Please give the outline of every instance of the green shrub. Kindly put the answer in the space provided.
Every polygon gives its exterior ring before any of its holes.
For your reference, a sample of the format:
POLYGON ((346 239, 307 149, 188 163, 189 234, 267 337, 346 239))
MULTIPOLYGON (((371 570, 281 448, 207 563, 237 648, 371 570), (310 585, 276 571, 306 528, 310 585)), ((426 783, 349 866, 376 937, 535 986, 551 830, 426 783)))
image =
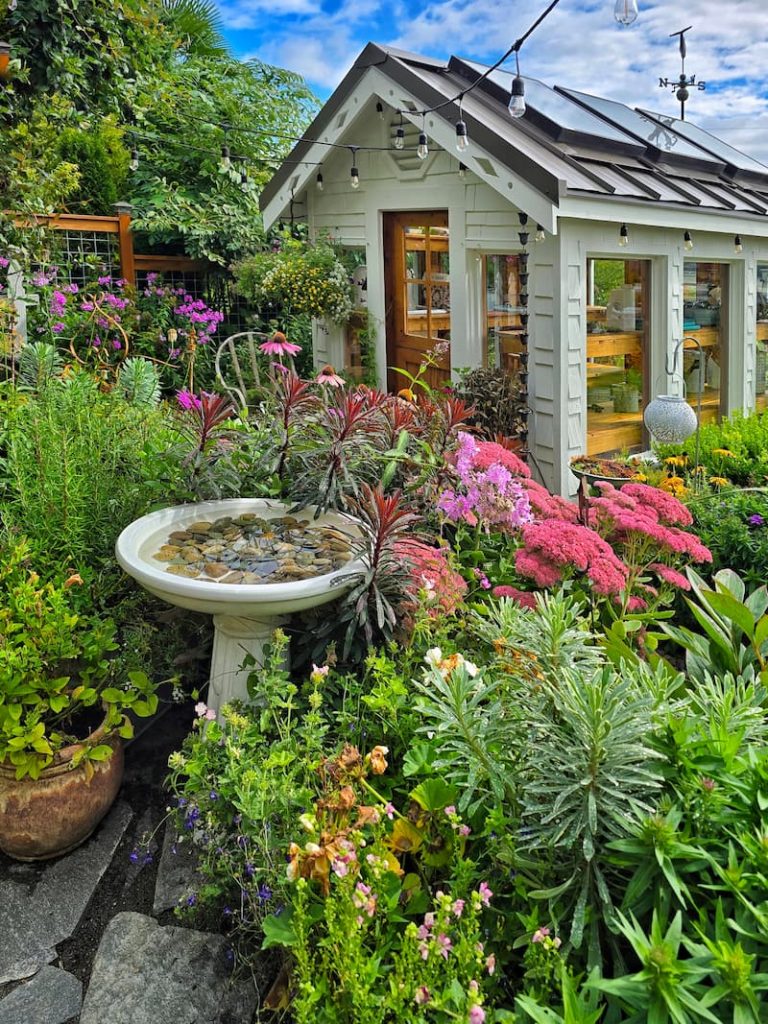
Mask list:
POLYGON ((96 128, 92 127, 87 129, 67 128, 59 135, 59 150, 62 160, 78 166, 80 174, 78 187, 69 199, 69 205, 78 212, 99 215, 112 215, 114 204, 125 197, 124 190, 127 179, 129 156, 123 144, 120 131, 107 121, 96 128))
POLYGON ((694 516, 694 530, 713 555, 712 573, 727 568, 733 569, 750 585, 759 585, 764 582, 768 573, 768 490, 756 491, 728 489, 714 496, 692 502, 690 508, 694 516))

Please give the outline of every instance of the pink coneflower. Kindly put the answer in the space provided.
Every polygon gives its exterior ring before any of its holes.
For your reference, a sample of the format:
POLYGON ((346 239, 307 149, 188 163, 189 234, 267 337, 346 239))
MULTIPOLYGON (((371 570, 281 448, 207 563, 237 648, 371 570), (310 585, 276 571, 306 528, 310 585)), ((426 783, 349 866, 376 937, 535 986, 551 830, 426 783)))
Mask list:
POLYGON ((330 364, 323 367, 316 377, 316 382, 320 384, 326 384, 333 387, 342 387, 345 383, 344 379, 336 373, 333 367, 330 364))
POLYGON ((264 342, 259 346, 259 350, 265 354, 279 356, 293 356, 297 354, 301 351, 301 346, 289 342, 284 334, 278 331, 268 341, 264 342))

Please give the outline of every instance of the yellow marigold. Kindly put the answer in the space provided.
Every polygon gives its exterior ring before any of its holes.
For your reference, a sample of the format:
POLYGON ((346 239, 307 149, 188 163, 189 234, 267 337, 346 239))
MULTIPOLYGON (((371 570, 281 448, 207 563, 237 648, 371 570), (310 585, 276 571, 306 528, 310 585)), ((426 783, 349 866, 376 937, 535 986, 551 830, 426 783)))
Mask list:
POLYGON ((684 467, 688 461, 688 457, 684 454, 671 456, 664 459, 664 463, 669 466, 684 467))
POLYGON ((660 482, 659 487, 662 490, 668 493, 675 495, 686 489, 684 480, 680 477, 676 476, 670 476, 665 478, 660 482))
POLYGON ((727 478, 722 477, 718 476, 713 476, 708 479, 710 484, 717 487, 721 487, 728 486, 730 482, 727 478))
POLYGON ((632 480, 638 482, 647 482, 648 478, 646 474, 645 474, 639 472, 632 475, 632 480))
POLYGON ((723 448, 713 449, 712 454, 715 455, 719 455, 725 457, 729 457, 734 458, 735 456, 733 452, 727 449, 723 448))

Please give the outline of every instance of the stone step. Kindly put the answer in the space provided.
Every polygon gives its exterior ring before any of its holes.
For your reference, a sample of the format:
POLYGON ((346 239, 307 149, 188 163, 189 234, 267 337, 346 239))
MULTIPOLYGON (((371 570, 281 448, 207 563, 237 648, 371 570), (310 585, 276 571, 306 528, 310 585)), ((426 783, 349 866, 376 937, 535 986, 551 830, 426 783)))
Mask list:
POLYGON ((31 979, 19 985, 0 1001, 0 1024, 62 1024, 79 1016, 82 1002, 82 983, 66 971, 44 965, 31 979))
POLYGON ((8 873, 10 877, 0 883, 0 984, 29 977, 56 958, 53 948, 73 935, 133 816, 131 808, 119 802, 111 810, 88 841, 67 855, 48 862, 32 864, 13 864, 8 873))
POLYGON ((94 962, 90 983, 82 1008, 80 1024, 230 1024, 251 1024, 257 1004, 257 994, 252 983, 232 981, 227 953, 227 940, 222 936, 174 926, 162 927, 150 917, 132 912, 122 912, 113 917, 104 933, 94 962))

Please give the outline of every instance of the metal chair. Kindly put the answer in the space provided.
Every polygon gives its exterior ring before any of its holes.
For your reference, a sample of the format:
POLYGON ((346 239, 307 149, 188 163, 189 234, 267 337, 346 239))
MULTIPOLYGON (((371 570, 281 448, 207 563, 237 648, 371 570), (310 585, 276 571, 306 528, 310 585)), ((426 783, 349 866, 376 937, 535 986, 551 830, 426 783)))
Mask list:
POLYGON ((223 340, 218 346, 215 357, 215 370, 217 383, 229 394, 238 401, 242 409, 247 411, 249 404, 248 395, 260 387, 258 344, 268 340, 270 336, 264 333, 255 331, 244 331, 232 335, 223 340), (229 380, 225 377, 222 367, 226 370, 229 380))

